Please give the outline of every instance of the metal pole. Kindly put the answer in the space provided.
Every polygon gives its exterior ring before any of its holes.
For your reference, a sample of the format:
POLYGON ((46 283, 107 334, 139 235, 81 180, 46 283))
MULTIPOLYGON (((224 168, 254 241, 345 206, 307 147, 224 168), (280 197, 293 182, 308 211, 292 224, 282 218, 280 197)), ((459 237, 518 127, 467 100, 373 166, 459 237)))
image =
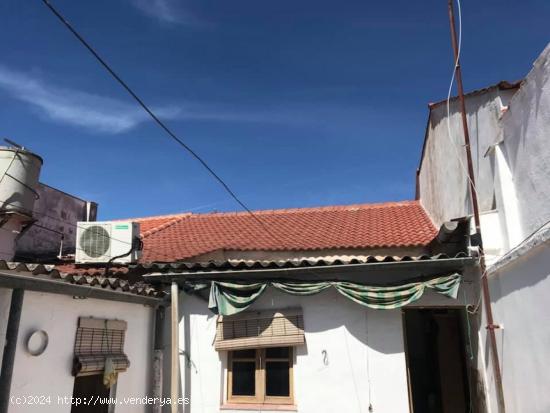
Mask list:
POLYGON ((468 127, 460 63, 459 58, 453 4, 453 0, 448 0, 448 8, 450 24, 452 45, 454 53, 454 59, 456 63, 455 72, 457 84, 464 136, 465 149, 467 158, 467 165, 471 198, 473 208, 476 233, 479 239, 479 260, 482 277, 482 286, 483 300, 488 323, 487 328, 490 342, 492 362, 497 390, 497 394, 499 405, 499 409, 501 413, 505 413, 505 404, 503 386, 495 330, 495 326, 493 317, 489 287, 486 272, 486 268, 485 255, 482 242, 479 209, 477 194, 475 188, 475 180, 468 127))
POLYGON ((176 282, 172 282, 171 287, 171 413, 178 413, 179 384, 179 322, 178 299, 178 286, 176 282))
POLYGON ((12 289, 9 317, 6 332, 6 337, 2 360, 2 367, 0 375, 0 413, 7 413, 9 404, 12 377, 16 350, 19 327, 24 295, 24 289, 12 289))
MULTIPOLYGON (((153 397, 157 400, 162 397, 163 367, 164 337, 165 313, 165 306, 158 306, 155 313, 154 347, 153 354, 153 397)), ((161 413, 162 408, 161 403, 154 403, 152 410, 153 413, 161 413)))

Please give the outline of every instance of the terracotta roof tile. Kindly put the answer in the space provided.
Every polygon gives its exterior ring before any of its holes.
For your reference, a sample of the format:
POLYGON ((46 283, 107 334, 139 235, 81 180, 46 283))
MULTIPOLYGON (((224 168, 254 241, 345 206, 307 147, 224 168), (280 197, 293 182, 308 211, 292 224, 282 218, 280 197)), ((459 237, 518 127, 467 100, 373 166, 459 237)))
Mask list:
POLYGON ((189 259, 196 256, 218 250, 257 251, 300 251, 330 249, 357 249, 425 246, 436 236, 437 230, 418 201, 405 201, 388 203, 255 211, 256 218, 246 212, 194 214, 189 213, 161 216, 137 218, 132 220, 140 223, 144 247, 142 262, 163 262, 189 259))
MULTIPOLYGON (((74 264, 58 265, 50 265, 14 262, 8 262, 4 260, 0 260, 0 269, 2 275, 25 276, 31 276, 37 280, 44 279, 62 283, 82 285, 88 286, 100 289, 108 289, 121 292, 155 298, 163 298, 164 292, 153 287, 145 283, 141 280, 137 282, 131 282, 117 277, 123 273, 110 272, 111 277, 105 277, 103 272, 92 273, 91 271, 83 269, 75 268, 74 264)), ((129 271, 126 267, 125 273, 129 271)))

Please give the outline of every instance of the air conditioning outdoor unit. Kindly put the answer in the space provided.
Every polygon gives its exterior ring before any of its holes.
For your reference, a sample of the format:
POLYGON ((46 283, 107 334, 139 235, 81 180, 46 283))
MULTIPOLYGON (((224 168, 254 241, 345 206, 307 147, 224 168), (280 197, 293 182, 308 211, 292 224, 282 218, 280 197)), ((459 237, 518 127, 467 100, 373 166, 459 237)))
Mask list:
POLYGON ((136 262, 141 255, 140 227, 138 223, 126 221, 109 221, 105 222, 77 222, 76 246, 75 263, 79 264, 96 263, 107 263, 126 264, 136 262))

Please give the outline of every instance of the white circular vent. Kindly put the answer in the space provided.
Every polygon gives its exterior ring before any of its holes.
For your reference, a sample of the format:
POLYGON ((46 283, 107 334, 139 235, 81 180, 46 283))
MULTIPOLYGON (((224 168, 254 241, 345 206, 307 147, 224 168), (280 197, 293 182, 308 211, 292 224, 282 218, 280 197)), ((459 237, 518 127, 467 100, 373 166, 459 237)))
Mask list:
POLYGON ((87 256, 94 258, 102 257, 109 249, 110 245, 110 236, 106 229, 101 226, 95 225, 97 226, 91 226, 85 229, 82 233, 79 241, 80 247, 87 256))

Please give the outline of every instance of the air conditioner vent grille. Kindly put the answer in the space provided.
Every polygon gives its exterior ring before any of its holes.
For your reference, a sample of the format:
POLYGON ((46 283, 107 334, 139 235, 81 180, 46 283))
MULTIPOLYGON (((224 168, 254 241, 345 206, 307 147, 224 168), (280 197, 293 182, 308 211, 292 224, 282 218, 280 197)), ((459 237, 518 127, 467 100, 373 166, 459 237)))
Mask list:
POLYGON ((110 249, 110 236, 108 232, 104 227, 97 225, 86 228, 83 232, 80 238, 80 247, 86 255, 93 258, 97 258, 105 254, 110 249))
POLYGON ((140 231, 139 223, 128 221, 101 221, 89 222, 77 222, 77 248, 75 252, 75 264, 85 264, 110 263, 123 265, 137 262, 141 255, 141 250, 138 246, 140 231))

